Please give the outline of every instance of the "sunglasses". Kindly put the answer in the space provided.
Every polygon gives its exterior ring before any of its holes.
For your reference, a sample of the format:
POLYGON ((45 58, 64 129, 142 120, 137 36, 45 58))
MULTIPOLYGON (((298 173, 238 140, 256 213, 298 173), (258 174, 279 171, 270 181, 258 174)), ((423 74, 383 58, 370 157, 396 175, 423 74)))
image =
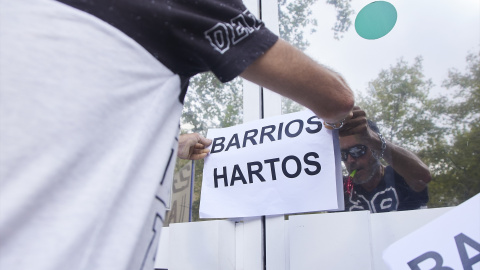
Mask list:
POLYGON ((359 144, 345 150, 341 150, 341 159, 342 161, 346 161, 348 158, 349 153, 352 157, 353 158, 358 158, 364 155, 365 155, 367 148, 365 145, 361 145, 359 144))

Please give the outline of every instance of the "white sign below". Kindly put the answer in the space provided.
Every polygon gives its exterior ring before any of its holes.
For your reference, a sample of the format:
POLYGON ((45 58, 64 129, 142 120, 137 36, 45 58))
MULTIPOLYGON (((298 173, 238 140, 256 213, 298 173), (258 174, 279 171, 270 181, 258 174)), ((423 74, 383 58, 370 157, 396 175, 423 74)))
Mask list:
POLYGON ((251 122, 227 128, 209 130, 207 137, 213 140, 209 156, 205 159, 200 207, 200 218, 223 218, 248 217, 328 210, 343 210, 343 191, 337 132, 323 128, 322 121, 309 110, 301 112, 278 116, 251 122))
POLYGON ((412 233, 401 239, 390 246, 383 252, 383 258, 392 270, 424 270, 428 269, 441 270, 455 270, 459 269, 480 270, 480 194, 477 195, 412 233))

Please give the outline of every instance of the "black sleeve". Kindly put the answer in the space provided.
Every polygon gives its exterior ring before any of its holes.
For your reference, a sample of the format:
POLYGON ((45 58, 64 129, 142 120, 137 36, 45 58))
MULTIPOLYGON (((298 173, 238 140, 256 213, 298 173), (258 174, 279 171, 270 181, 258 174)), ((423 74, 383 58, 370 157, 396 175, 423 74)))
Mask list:
POLYGON ((212 71, 223 83, 233 79, 274 44, 278 38, 264 26, 265 25, 246 9, 241 0, 74 0, 59 0, 59 1, 89 13, 112 25, 134 39, 156 58, 175 73, 185 77, 190 77, 200 72, 212 71))
POLYGON ((401 175, 394 171, 395 181, 398 192, 399 200, 399 204, 398 211, 419 209, 420 207, 425 206, 429 200, 428 191, 428 186, 423 190, 419 192, 416 192, 410 188, 404 179, 401 175))

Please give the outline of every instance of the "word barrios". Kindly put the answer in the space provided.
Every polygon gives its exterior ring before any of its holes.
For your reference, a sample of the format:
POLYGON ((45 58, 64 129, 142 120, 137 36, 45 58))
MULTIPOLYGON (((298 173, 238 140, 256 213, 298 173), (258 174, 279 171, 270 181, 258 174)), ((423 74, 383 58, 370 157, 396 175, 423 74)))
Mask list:
MULTIPOLYGON (((265 126, 260 129, 253 129, 245 131, 245 132, 242 140, 236 132, 231 138, 225 148, 225 137, 214 138, 211 149, 211 154, 218 153, 222 151, 229 151, 233 147, 237 149, 246 147, 248 142, 251 145, 263 144, 267 139, 271 141, 282 140, 283 135, 292 138, 299 136, 304 131, 304 121, 301 119, 295 119, 285 124, 280 122, 278 126, 272 125, 265 126)), ((317 116, 312 116, 306 121, 309 126, 305 128, 305 131, 310 134, 314 134, 320 132, 322 128, 322 123, 317 116)))

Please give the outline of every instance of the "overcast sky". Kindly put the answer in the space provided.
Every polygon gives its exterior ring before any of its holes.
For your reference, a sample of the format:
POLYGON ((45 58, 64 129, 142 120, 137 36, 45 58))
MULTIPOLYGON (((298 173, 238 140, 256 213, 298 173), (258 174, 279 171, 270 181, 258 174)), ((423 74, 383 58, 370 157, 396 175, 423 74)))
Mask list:
POLYGON ((313 8, 318 22, 317 32, 308 38, 311 44, 306 53, 318 61, 333 68, 344 76, 354 91, 365 91, 368 82, 376 78, 381 69, 386 69, 393 65, 402 57, 411 65, 414 61, 415 56, 422 56, 424 72, 427 78, 431 78, 436 86, 431 93, 441 93, 441 83, 447 77, 447 73, 450 68, 456 68, 464 73, 466 65, 466 57, 468 53, 478 52, 480 48, 480 0, 395 0, 387 1, 395 6, 398 18, 396 24, 390 33, 378 40, 367 40, 360 37, 356 32, 354 26, 355 17, 362 8, 373 1, 355 0, 351 2, 353 8, 356 12, 352 19, 353 23, 349 30, 340 41, 333 39, 333 33, 331 29, 335 23, 336 14, 333 6, 325 4, 326 0, 320 0, 313 8))

